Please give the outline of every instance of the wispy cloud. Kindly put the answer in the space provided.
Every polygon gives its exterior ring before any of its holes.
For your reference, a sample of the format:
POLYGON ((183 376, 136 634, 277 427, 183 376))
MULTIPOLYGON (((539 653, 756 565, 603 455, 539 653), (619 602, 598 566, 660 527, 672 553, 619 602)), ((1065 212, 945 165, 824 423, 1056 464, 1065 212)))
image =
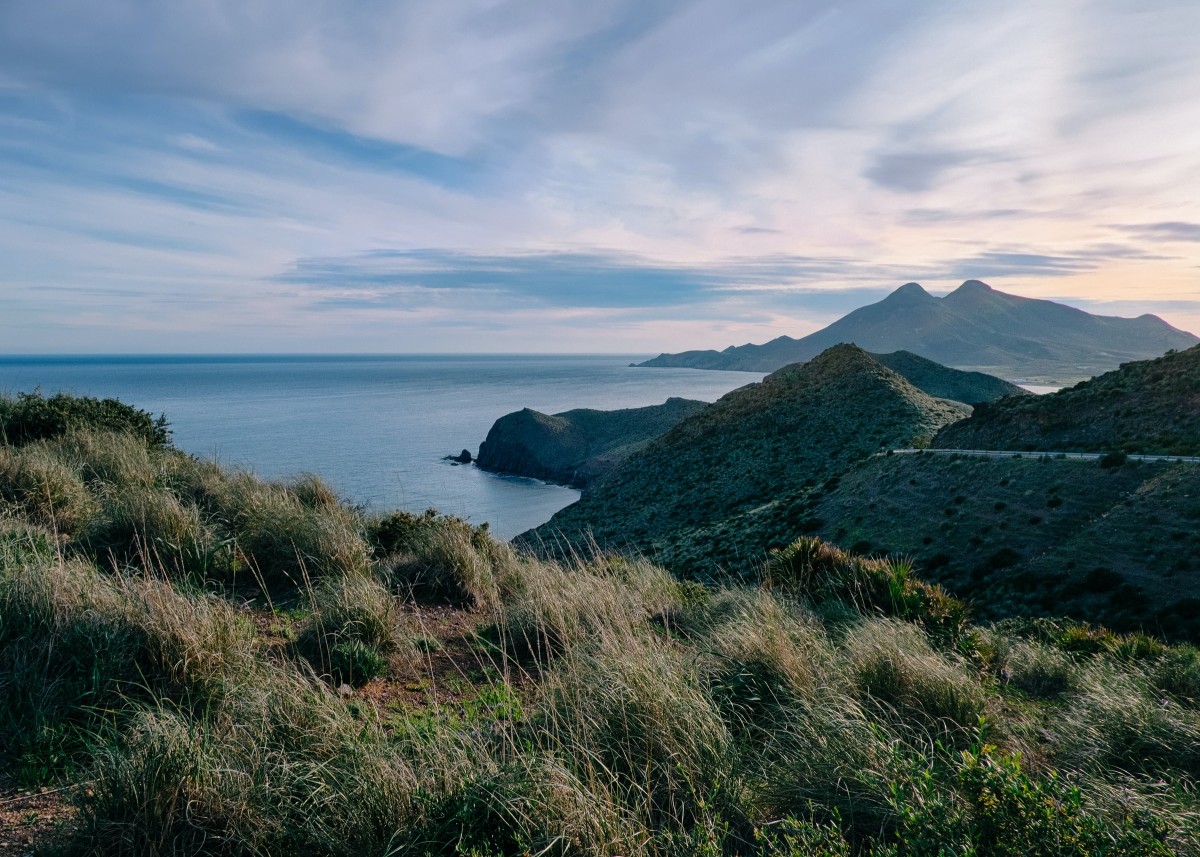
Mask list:
POLYGON ((1200 223, 1170 221, 1144 224, 1119 225, 1114 228, 1147 241, 1156 242, 1200 242, 1200 223))
POLYGON ((533 326, 563 348, 657 350, 800 333, 909 279, 946 289, 970 276, 1022 293, 1129 302, 1129 312, 1159 311, 1182 326, 1200 326, 1192 303, 1200 237, 1200 99, 1194 97, 1200 62, 1189 35, 1200 30, 1200 5, 1179 0, 1096 4, 931 0, 915 5, 876 0, 769 0, 746 7, 718 0, 566 0, 553 10, 527 0, 343 4, 321 0, 43 1, 0 4, 0 292, 8 349, 99 348, 244 348, 251 329, 265 348, 384 348, 453 347, 454 330, 472 350, 509 347, 533 326))

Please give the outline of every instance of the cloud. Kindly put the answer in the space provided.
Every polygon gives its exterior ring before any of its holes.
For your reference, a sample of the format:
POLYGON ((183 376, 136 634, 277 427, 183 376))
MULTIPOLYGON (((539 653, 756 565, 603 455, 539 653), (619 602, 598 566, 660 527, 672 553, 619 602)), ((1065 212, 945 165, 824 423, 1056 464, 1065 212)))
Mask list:
POLYGON ((1200 223, 1169 221, 1157 223, 1118 225, 1113 228, 1145 240, 1155 242, 1195 242, 1200 241, 1200 223))
POLYGON ((866 177, 876 184, 887 189, 907 193, 925 192, 935 187, 946 172, 971 162, 973 158, 970 154, 961 152, 906 152, 879 155, 866 171, 866 177))
POLYGON ((355 330, 405 330, 406 341, 423 341, 416 323, 462 332, 464 345, 478 351, 520 337, 523 324, 562 325, 564 348, 603 334, 586 325, 626 325, 655 349, 660 329, 700 336, 731 319, 770 338, 863 303, 910 279, 951 286, 968 277, 998 277, 1015 290, 1119 298, 1136 282, 1147 309, 1194 294, 1200 224, 1200 101, 1194 97, 1200 62, 1188 36, 1200 26, 1200 6, 1181 0, 1088 4, 1000 0, 899 4, 883 0, 765 0, 747 7, 718 0, 566 0, 553 9, 525 0, 338 4, 328 0, 44 1, 0 4, 0 288, 12 328, 69 344, 92 322, 97 342, 126 343, 122 316, 174 331, 220 326, 212 301, 243 323, 330 350, 356 344, 355 330), (85 306, 69 336, 53 332, 66 303, 85 306))

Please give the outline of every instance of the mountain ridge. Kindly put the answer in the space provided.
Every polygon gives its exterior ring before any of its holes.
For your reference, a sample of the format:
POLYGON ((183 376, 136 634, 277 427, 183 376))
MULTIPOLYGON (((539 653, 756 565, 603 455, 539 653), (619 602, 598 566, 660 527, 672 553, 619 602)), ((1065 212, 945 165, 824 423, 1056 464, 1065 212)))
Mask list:
POLYGON ((903 285, 878 302, 858 308, 824 328, 799 339, 783 335, 766 343, 662 355, 636 365, 644 367, 676 367, 771 372, 788 364, 808 360, 829 347, 842 342, 855 344, 870 352, 883 353, 905 350, 947 366, 1013 378, 1032 377, 1062 384, 1114 369, 1123 362, 1160 356, 1167 350, 1188 348, 1200 343, 1200 337, 1173 327, 1151 313, 1132 318, 1095 315, 1061 303, 1000 292, 980 280, 968 280, 944 297, 934 297, 915 281, 903 285))

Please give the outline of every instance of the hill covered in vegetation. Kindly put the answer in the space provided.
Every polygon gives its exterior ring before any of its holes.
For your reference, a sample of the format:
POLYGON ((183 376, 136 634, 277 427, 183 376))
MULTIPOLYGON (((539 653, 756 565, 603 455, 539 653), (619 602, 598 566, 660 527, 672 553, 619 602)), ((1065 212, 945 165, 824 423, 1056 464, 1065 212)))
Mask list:
POLYGON ((1128 363, 1111 372, 1049 395, 1017 399, 1007 399, 977 408, 970 419, 940 431, 933 445, 941 448, 1064 451, 1113 451, 1171 455, 1200 455, 1200 345, 1151 360, 1128 363))
POLYGON ((780 519, 804 494, 859 461, 883 449, 926 442, 941 426, 964 417, 970 409, 923 393, 854 345, 833 347, 810 362, 776 372, 763 381, 735 390, 658 438, 584 493, 583 497, 527 536, 554 548, 562 540, 573 546, 594 538, 602 547, 635 548, 681 572, 704 575, 743 570, 757 565, 767 547, 786 544, 780 519), (738 517, 755 510, 770 510, 750 517, 738 517))
POLYGON ((530 477, 582 488, 608 472, 636 451, 686 418, 694 415, 708 406, 705 402, 672 397, 661 405, 616 410, 576 409, 550 416, 528 408, 501 417, 494 423, 480 447, 475 463, 484 470, 530 477))
POLYGON ((952 368, 907 351, 902 350, 884 354, 871 353, 875 360, 903 377, 920 390, 932 396, 965 403, 973 406, 982 402, 990 402, 1008 396, 1027 396, 1032 395, 1026 390, 1001 378, 981 372, 967 371, 952 368))
POLYGON ((902 560, 862 558, 805 537, 772 554, 743 584, 705 587, 684 583, 642 559, 594 554, 559 564, 525 554, 454 518, 401 513, 366 517, 311 476, 273 484, 199 460, 137 434, 108 432, 85 422, 0 451, 0 840, 10 848, 57 854, 563 855, 901 857, 934 853, 1042 857, 1200 854, 1200 651, 1056 620, 976 626, 961 603, 918 579, 902 560))
POLYGON ((982 618, 1071 616, 1125 629, 1145 628, 1200 640, 1200 497, 1197 493, 1200 464, 1128 462, 1120 466, 1046 456, 1001 459, 921 454, 877 457, 846 473, 835 488, 808 499, 801 528, 859 552, 908 557, 922 575, 970 602, 982 618))
MULTIPOLYGON (((607 411, 580 408, 550 416, 528 408, 501 417, 493 424, 475 459, 478 467, 493 472, 530 477, 581 488, 593 483, 657 437, 708 406, 703 402, 672 398, 662 405, 607 411)), ((1020 387, 987 374, 954 370, 907 352, 870 356, 931 396, 971 404, 1012 395, 1031 395, 1020 387)))
POLYGON ((957 368, 978 370, 1006 378, 1031 377, 1049 383, 1061 383, 1105 372, 1126 361, 1157 357, 1170 349, 1187 349, 1200 342, 1196 335, 1175 329, 1152 314, 1131 319, 1095 315, 1052 301, 1031 299, 1000 292, 977 280, 969 280, 942 299, 932 296, 916 283, 905 284, 880 302, 861 307, 821 330, 799 339, 783 336, 762 345, 731 346, 721 351, 697 351, 661 355, 640 365, 771 372, 790 363, 808 360, 838 343, 852 343, 872 352, 910 351, 931 360, 957 368))

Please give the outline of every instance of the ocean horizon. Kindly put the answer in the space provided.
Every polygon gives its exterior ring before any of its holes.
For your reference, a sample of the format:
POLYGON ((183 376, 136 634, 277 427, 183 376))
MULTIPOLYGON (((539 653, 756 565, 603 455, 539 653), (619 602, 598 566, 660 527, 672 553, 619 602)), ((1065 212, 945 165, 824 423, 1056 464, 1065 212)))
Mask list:
POLYGON ((526 406, 549 414, 576 408, 614 409, 659 404, 671 395, 711 402, 733 389, 763 377, 760 373, 630 367, 651 354, 256 354, 25 354, 0 356, 0 392, 11 395, 38 389, 48 395, 58 392, 118 399, 168 419, 177 448, 270 479, 287 479, 307 472, 320 476, 348 501, 371 511, 436 509, 488 527, 498 537, 509 538, 543 522, 580 496, 578 491, 525 478, 501 476, 443 460, 466 449, 474 455, 494 420, 526 406))

